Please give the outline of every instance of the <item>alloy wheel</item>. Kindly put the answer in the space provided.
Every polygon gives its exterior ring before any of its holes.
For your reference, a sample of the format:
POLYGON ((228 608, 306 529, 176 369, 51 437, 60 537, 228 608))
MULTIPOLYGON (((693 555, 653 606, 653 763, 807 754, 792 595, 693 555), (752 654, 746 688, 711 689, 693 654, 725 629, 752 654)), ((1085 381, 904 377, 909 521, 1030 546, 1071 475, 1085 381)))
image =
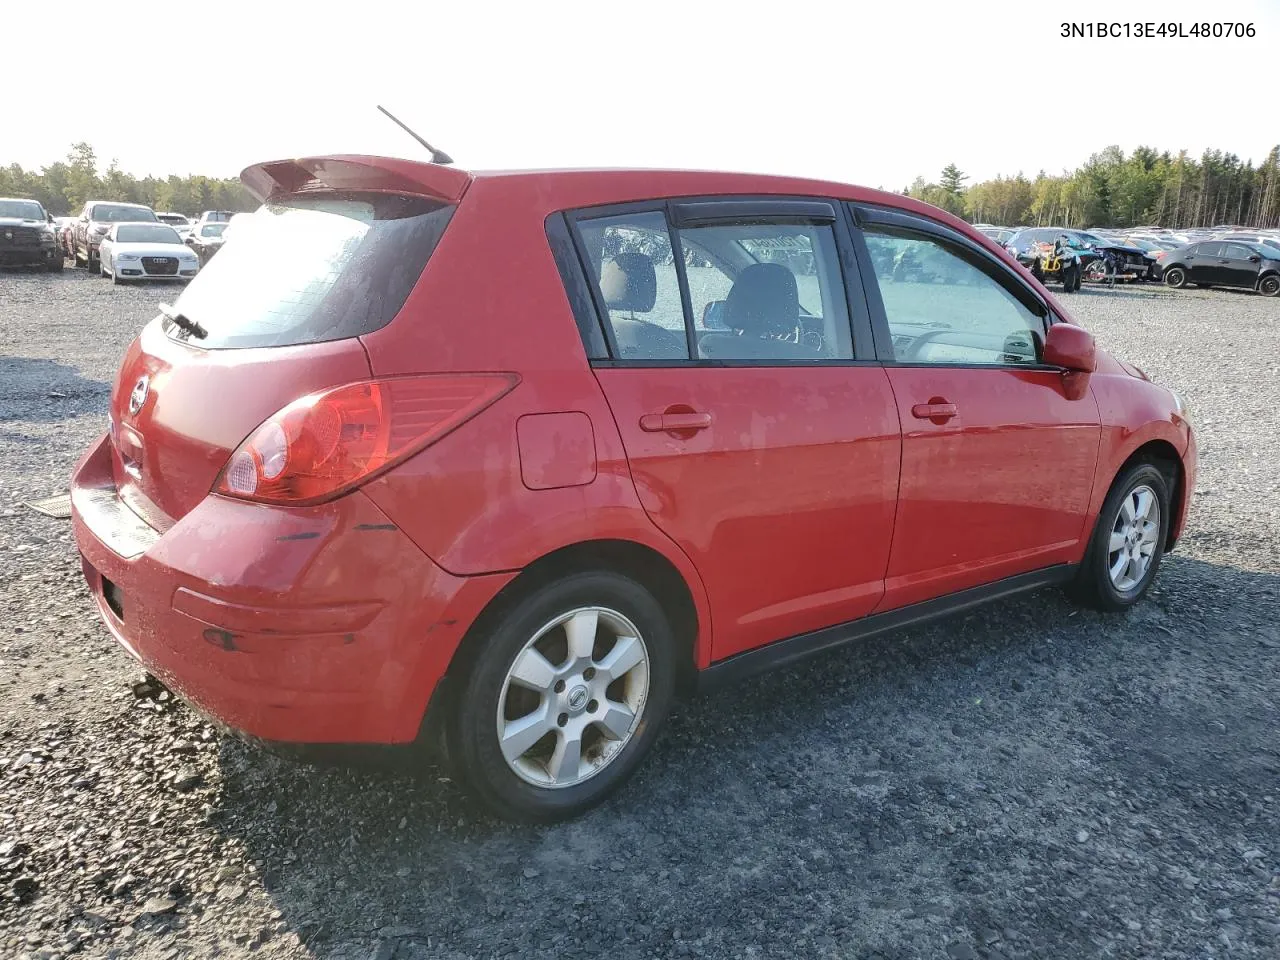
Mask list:
POLYGON ((1140 485, 1129 492, 1122 501, 1114 521, 1108 544, 1108 572, 1113 585, 1120 593, 1128 593, 1138 588, 1144 581, 1151 567, 1161 533, 1161 515, 1159 499, 1150 486, 1140 485))
POLYGON ((565 788, 584 782, 600 772, 621 753, 638 729, 649 693, 649 652, 639 630, 627 617, 609 608, 595 606, 572 609, 540 628, 512 661, 498 699, 496 729, 500 751, 513 772, 528 783, 545 788, 565 788))

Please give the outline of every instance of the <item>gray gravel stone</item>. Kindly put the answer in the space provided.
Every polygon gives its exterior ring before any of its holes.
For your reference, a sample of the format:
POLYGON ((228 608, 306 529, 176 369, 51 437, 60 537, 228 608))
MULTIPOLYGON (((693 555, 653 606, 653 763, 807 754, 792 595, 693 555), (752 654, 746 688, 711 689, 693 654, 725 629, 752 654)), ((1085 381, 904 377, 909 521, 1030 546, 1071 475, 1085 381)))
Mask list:
POLYGON ((842 651, 681 707, 641 773, 609 803, 574 823, 530 829, 492 822, 432 766, 418 773, 293 764, 224 736, 162 690, 137 700, 130 691, 140 672, 105 633, 84 587, 68 524, 25 509, 22 502, 63 492, 74 462, 104 428, 108 389, 127 343, 173 289, 111 286, 75 269, 57 277, 0 271, 0 612, 7 626, 0 649, 0 957, 48 952, 127 959, 255 955, 275 960, 512 955, 608 956, 613 960, 670 955, 939 957, 952 942, 992 959, 1125 956, 1275 960, 1280 903, 1271 838, 1279 836, 1280 723, 1280 498, 1257 494, 1279 487, 1280 304, 1248 295, 1142 287, 1103 293, 1088 287, 1063 302, 1107 347, 1185 393, 1200 435, 1201 475, 1188 529, 1144 605, 1117 617, 1078 610, 1052 589, 842 651), (197 773, 204 790, 174 790, 179 771, 197 773), (169 913, 143 913, 158 898, 176 904, 169 913), (138 881, 115 897, 111 885, 130 874, 138 881), (1091 844, 1072 842, 1087 823, 1091 844))

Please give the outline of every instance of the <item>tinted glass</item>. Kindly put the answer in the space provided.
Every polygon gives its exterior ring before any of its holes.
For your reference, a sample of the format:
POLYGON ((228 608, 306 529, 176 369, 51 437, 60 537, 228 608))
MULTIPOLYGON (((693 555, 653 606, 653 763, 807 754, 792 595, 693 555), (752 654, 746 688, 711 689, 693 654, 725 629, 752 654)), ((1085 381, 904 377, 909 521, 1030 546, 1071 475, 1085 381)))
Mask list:
POLYGON ((1224 256, 1230 259, 1241 260, 1248 260, 1250 257, 1259 255, 1251 248, 1241 244, 1232 243, 1226 245, 1226 250, 1224 256))
POLYGON ((689 355, 679 283, 665 217, 660 211, 580 221, 578 226, 588 260, 591 277, 607 310, 607 319, 617 346, 618 360, 686 360, 689 355))
POLYGON ((791 224, 763 222, 689 228, 679 231, 680 244, 684 251, 699 354, 704 359, 797 361, 853 358, 843 282, 833 232, 829 225, 791 224))
POLYGON ((90 218, 95 221, 108 222, 156 221, 155 213, 148 208, 130 205, 96 204, 90 212, 90 218))
POLYGON ((1198 257, 1222 257, 1222 252, 1223 244, 1219 243, 1201 243, 1194 246, 1189 252, 1198 257))
POLYGON ((221 237, 228 224, 224 223, 215 223, 211 224, 207 224, 201 227, 201 236, 208 237, 221 237))
POLYGON ((181 239, 173 228, 163 224, 140 224, 138 225, 123 225, 116 228, 115 238, 117 242, 124 243, 138 242, 153 243, 166 243, 181 244, 181 239))
POLYGON ((892 337, 896 360, 906 363, 1037 364, 1043 346, 1044 322, 968 253, 926 235, 877 226, 864 231, 892 337))
POLYGON ((390 195, 298 196, 268 203, 237 227, 236 242, 225 247, 189 284, 175 303, 176 309, 208 330, 208 338, 194 342, 209 348, 281 346, 354 337, 381 328, 399 312, 448 223, 454 207, 419 198, 390 195))

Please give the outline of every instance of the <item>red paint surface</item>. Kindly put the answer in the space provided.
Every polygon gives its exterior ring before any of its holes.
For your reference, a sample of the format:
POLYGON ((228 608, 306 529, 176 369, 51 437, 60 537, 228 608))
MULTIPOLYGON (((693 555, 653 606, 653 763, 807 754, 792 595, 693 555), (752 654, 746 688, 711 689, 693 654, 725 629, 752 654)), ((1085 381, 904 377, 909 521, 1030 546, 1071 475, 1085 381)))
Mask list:
MULTIPOLYGON (((694 663, 699 666, 770 642, 1046 565, 1079 560, 1107 489, 1126 459, 1147 442, 1167 443, 1181 459, 1186 480, 1174 521, 1180 532, 1196 468, 1195 441, 1167 391, 1135 376, 1099 348, 1092 374, 1026 370, 854 365, 799 367, 591 368, 544 233, 545 218, 558 210, 666 196, 788 194, 883 203, 940 220, 1007 260, 1005 252, 952 217, 904 197, 837 184, 733 174, 637 171, 476 174, 414 162, 347 157, 287 161, 250 168, 245 178, 260 194, 292 186, 411 191, 460 203, 448 229, 396 320, 363 338, 299 347, 208 352, 169 340, 153 321, 128 350, 112 397, 115 443, 104 437, 83 459, 74 476, 75 534, 110 631, 153 671, 202 708, 258 737, 293 741, 402 742, 415 736, 429 698, 475 617, 523 568, 557 550, 590 541, 626 540, 670 565, 689 587, 695 610, 694 663), (268 416, 303 394, 371 377, 476 372, 518 373, 519 386, 455 430, 349 494, 312 507, 271 507, 209 493, 229 454, 268 416), (155 530, 155 543, 131 560, 109 550, 86 492, 111 489, 155 530), (126 601, 123 622, 101 600, 102 577, 118 585, 126 601), (131 414, 129 395, 142 375, 150 377, 150 401, 131 414), (493 282, 494 250, 501 250, 501 282, 493 282)), ((1085 357, 1089 342, 1072 333, 1071 356, 1085 357)))

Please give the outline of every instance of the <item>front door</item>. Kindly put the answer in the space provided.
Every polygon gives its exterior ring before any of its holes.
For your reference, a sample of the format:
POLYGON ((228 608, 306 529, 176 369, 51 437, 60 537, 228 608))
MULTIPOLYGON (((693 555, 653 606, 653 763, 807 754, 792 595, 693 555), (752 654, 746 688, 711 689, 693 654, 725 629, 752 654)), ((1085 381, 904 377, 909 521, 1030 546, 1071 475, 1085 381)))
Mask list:
POLYGON ((1253 289, 1257 283, 1261 258, 1257 252, 1244 244, 1236 243, 1225 243, 1222 260, 1223 278, 1221 282, 1232 286, 1253 289))
POLYGON ((878 362, 856 363, 839 255, 837 225, 812 212, 778 220, 777 203, 761 206, 758 217, 744 207, 731 225, 683 218, 673 237, 662 209, 576 220, 605 324, 611 359, 596 362, 595 371, 618 425, 641 502, 652 520, 691 558, 704 582, 711 607, 713 659, 720 659, 783 638, 864 616, 881 601, 891 539, 900 457, 900 428, 888 377, 878 362))
POLYGON ((862 234, 879 283, 867 286, 874 314, 890 345, 887 370, 903 427, 903 456, 898 511, 882 609, 901 607, 1029 571, 1079 560, 1100 440, 1100 412, 1091 394, 1069 400, 1060 371, 1039 364, 1045 333, 1044 306, 1007 266, 953 234, 928 232, 928 220, 915 225, 865 222, 862 234), (912 272, 887 270, 887 265, 909 258, 922 267, 912 272))

